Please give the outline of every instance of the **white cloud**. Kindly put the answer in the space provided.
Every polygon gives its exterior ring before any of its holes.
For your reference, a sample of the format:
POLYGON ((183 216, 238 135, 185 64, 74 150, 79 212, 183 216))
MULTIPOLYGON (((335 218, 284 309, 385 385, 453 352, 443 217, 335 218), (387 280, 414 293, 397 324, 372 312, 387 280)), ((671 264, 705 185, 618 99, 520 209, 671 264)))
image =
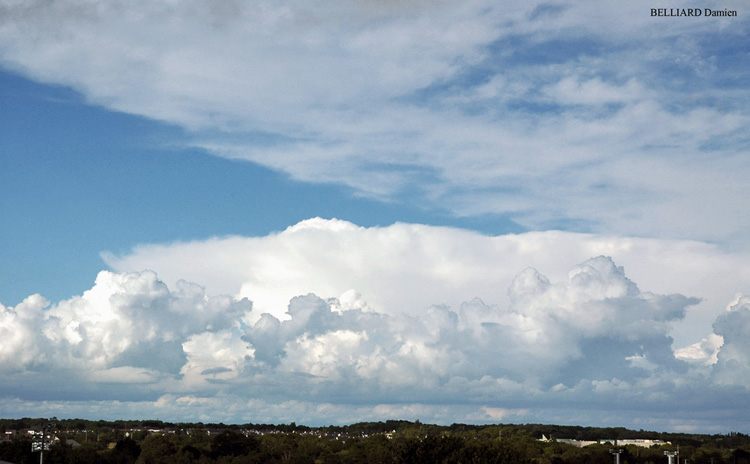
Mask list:
POLYGON ((247 342, 243 341, 241 332, 235 328, 216 332, 204 332, 191 335, 182 345, 188 361, 181 369, 180 373, 184 375, 183 382, 200 385, 204 382, 234 378, 241 372, 245 365, 246 359, 253 356, 253 351, 247 342))
POLYGON ((649 411, 649 406, 686 398, 704 411, 724 410, 735 424, 747 425, 746 413, 728 402, 747 396, 747 297, 741 297, 726 314, 722 307, 750 283, 746 244, 748 223, 747 105, 735 96, 747 87, 746 70, 717 45, 743 38, 748 20, 670 21, 647 16, 652 5, 639 1, 617 6, 591 1, 551 6, 544 3, 324 1, 311 6, 298 1, 212 4, 203 1, 102 3, 73 0, 53 2, 0 0, 0 64, 36 80, 73 87, 93 104, 177 125, 188 131, 183 144, 203 147, 213 154, 260 163, 304 181, 344 184, 359 194, 447 210, 458 216, 503 212, 527 228, 591 230, 600 235, 550 231, 491 237, 463 230, 407 224, 365 229, 344 221, 312 219, 266 237, 230 237, 163 245, 143 245, 124 256, 104 255, 113 272, 102 271, 90 291, 53 305, 36 294, 15 307, 0 306, 0 392, 4 411, 39 411, 33 400, 59 388, 61 411, 163 414, 212 419, 228 409, 237 421, 346 421, 407 415, 438 420, 577 417, 574 404, 637 404, 644 421, 681 426, 649 411), (125 401, 119 403, 100 386, 117 382, 125 401), (76 402, 93 391, 108 398, 100 403, 76 402), (534 402, 541 397, 560 408, 535 411, 534 402), (734 251, 696 239, 736 245, 734 251))
MULTIPOLYGON (((209 298, 198 285, 181 282, 173 292, 151 272, 117 274, 104 270, 98 275, 94 286, 82 295, 52 305, 36 294, 14 308, 0 307, 0 327, 4 333, 0 362, 0 370, 5 374, 0 389, 12 389, 30 387, 24 383, 50 376, 40 388, 48 390, 58 387, 84 392, 88 383, 150 384, 152 388, 164 388, 157 382, 170 382, 186 366, 190 367, 196 364, 191 348, 196 338, 207 342, 239 325, 242 316, 251 309, 250 301, 221 296, 209 298)), ((215 360, 209 367, 223 367, 227 364, 219 350, 213 353, 215 360)))
POLYGON ((0 304, 0 337, 4 341, 0 346, 0 371, 12 371, 40 359, 39 355, 40 347, 37 343, 36 336, 41 328, 40 322, 43 316, 43 308, 47 306, 49 302, 37 294, 28 297, 21 303, 15 307, 6 307, 0 304))
MULTIPOLYGON (((532 268, 521 269, 503 283, 494 274, 483 300, 468 294, 457 305, 437 301, 441 296, 474 290, 461 275, 506 267, 518 259, 531 260, 552 250, 570 255, 572 249, 588 251, 597 240, 610 245, 610 252, 619 248, 616 239, 556 233, 491 238, 458 230, 401 225, 367 230, 341 221, 315 220, 256 242, 269 253, 282 243, 350 243, 351 249, 329 249, 331 254, 306 256, 313 274, 327 276, 326 267, 339 269, 334 275, 352 275, 348 268, 377 269, 383 289, 402 280, 403 299, 380 298, 377 305, 366 300, 368 292, 344 291, 341 299, 312 293, 292 298, 283 314, 263 314, 246 299, 208 295, 202 287, 182 281, 171 290, 154 272, 126 273, 101 272, 93 288, 78 297, 52 304, 35 295, 14 308, 0 307, 0 328, 27 334, 3 345, 1 398, 16 398, 32 412, 37 407, 28 402, 56 390, 61 411, 158 411, 162 417, 221 418, 227 416, 236 421, 348 421, 401 416, 442 421, 550 420, 585 401, 593 414, 613 405, 637 409, 637 416, 676 428, 651 410, 680 398, 695 402, 695 412, 722 410, 734 424, 745 424, 733 400, 748 393, 744 382, 750 361, 746 354, 747 297, 740 297, 716 319, 713 337, 723 338, 715 366, 700 366, 680 359, 700 360, 693 346, 674 352, 669 334, 699 300, 680 295, 645 292, 610 257, 600 256, 584 260, 567 271, 548 276, 532 268), (407 265, 395 276, 384 264, 394 251, 423 271, 420 275, 407 265), (457 243, 476 262, 445 259, 457 250, 437 245, 457 243), (352 252, 376 245, 380 261, 352 252), (83 404, 80 399, 95 392, 101 403, 83 404), (421 283, 403 275, 433 276, 421 283), (416 230, 421 248, 407 240, 416 230), (557 407, 537 409, 540 401, 557 407), (118 385, 105 393, 99 385, 118 385), (438 289, 454 284, 446 294, 438 289)), ((273 263, 284 280, 299 266, 285 264, 283 257, 305 257, 286 245, 273 263)), ((272 267, 260 268, 273 289, 272 267)), ((645 241, 664 254, 663 242, 645 241)), ((297 249, 320 250, 320 245, 297 249)))
POLYGON ((714 332, 723 338, 724 342, 717 354, 717 362, 714 366, 713 375, 718 382, 732 385, 743 384, 750 375, 750 336, 750 296, 741 296, 728 312, 718 317, 714 325, 714 332))
POLYGON ((503 422, 511 422, 516 418, 523 418, 529 414, 529 410, 518 410, 488 407, 485 406, 480 408, 479 413, 472 416, 474 420, 480 421, 503 422))
POLYGON ((149 369, 136 368, 131 366, 125 366, 91 371, 88 376, 88 380, 94 383, 108 383, 112 384, 133 383, 139 384, 155 382, 160 376, 160 372, 149 369))
POLYGON ((633 78, 621 86, 615 86, 604 82, 598 77, 579 83, 575 78, 566 77, 548 88, 546 92, 553 100, 564 104, 581 105, 597 105, 617 103, 628 103, 643 100, 646 92, 642 84, 633 78))
POLYGON ((745 19, 672 21, 648 16, 652 5, 642 0, 617 7, 588 0, 551 7, 542 1, 520 4, 482 0, 459 2, 318 2, 314 9, 302 2, 223 3, 221 8, 202 1, 99 4, 69 0, 57 2, 0 2, 4 19, 0 31, 0 63, 38 80, 72 86, 93 103, 188 128, 186 144, 204 147, 213 154, 260 163, 304 181, 344 184, 361 194, 449 210, 456 215, 504 213, 528 228, 572 227, 583 230, 676 238, 696 238, 742 243, 748 220, 747 141, 741 130, 748 125, 747 106, 739 102, 733 90, 747 88, 739 60, 723 59, 714 45, 743 37, 745 19))
POLYGON ((722 337, 713 333, 707 337, 696 343, 686 347, 675 350, 675 356, 684 361, 711 366, 717 363, 718 359, 717 355, 724 341, 722 337))
MULTIPOLYGON (((199 282, 212 294, 221 293, 247 297, 253 301, 255 311, 247 323, 253 323, 264 311, 284 319, 288 302, 297 295, 313 293, 324 298, 337 298, 348 291, 347 302, 352 298, 352 288, 361 295, 354 306, 384 313, 418 315, 431 306, 444 304, 456 311, 466 301, 476 297, 491 304, 506 307, 516 298, 527 298, 545 288, 539 274, 529 270, 516 277, 525 268, 532 266, 557 281, 566 278, 570 263, 580 262, 597 255, 611 256, 635 281, 646 282, 649 290, 661 294, 681 294, 702 299, 701 303, 689 309, 684 322, 676 323, 673 333, 678 348, 693 344, 711 333, 710 325, 739 291, 745 291, 750 275, 747 254, 723 252, 718 246, 692 241, 659 240, 558 232, 536 232, 492 237, 460 229, 409 224, 364 228, 345 221, 316 219, 301 222, 281 232, 264 237, 230 237, 164 245, 143 245, 124 256, 104 255, 106 263, 120 273, 152 268, 172 287, 181 279, 199 282)), ((627 292, 628 282, 621 282, 619 287, 603 287, 610 291, 627 292)), ((546 298, 576 298, 576 294, 555 296, 560 290, 555 288, 546 298)), ((585 269, 578 269, 579 279, 585 280, 585 269)))

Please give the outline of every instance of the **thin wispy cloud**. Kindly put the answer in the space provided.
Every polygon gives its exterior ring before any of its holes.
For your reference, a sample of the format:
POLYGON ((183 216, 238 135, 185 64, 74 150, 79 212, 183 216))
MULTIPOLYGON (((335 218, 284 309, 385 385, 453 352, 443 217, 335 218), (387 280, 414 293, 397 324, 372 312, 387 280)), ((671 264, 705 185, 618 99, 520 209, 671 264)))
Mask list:
POLYGON ((183 126, 191 132, 187 142, 217 155, 261 163, 303 181, 345 184, 361 194, 384 199, 405 199, 460 214, 506 213, 526 227, 545 228, 578 223, 578 230, 718 240, 736 239, 748 227, 746 205, 739 192, 746 192, 747 108, 737 103, 747 91, 748 66, 740 44, 748 43, 741 19, 700 18, 672 21, 650 16, 650 3, 639 2, 618 6, 601 2, 498 4, 492 2, 384 3, 380 2, 320 3, 313 6, 297 3, 199 2, 98 4, 74 2, 7 4, 3 10, 3 63, 43 81, 66 84, 82 92, 91 103, 183 126))

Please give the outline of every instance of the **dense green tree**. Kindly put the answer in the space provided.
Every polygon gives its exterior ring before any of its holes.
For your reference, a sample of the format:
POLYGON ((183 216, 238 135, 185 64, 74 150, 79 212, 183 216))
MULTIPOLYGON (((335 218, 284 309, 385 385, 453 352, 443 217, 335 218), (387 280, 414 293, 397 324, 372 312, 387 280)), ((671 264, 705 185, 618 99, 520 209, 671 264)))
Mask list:
POLYGON ((176 451, 175 447, 172 443, 165 435, 155 434, 148 437, 141 445, 141 452, 136 462, 138 464, 173 464, 176 451))
POLYGON ((247 437, 237 432, 226 431, 213 437, 211 448, 211 455, 215 458, 226 456, 238 457, 258 452, 260 448, 260 443, 255 437, 247 437))
POLYGON ((33 464, 34 462, 38 462, 38 455, 31 452, 32 441, 26 437, 17 440, 0 442, 0 460, 2 460, 16 464, 33 464))
POLYGON ((108 463, 113 464, 135 464, 141 452, 141 448, 135 440, 131 438, 125 438, 116 442, 114 448, 108 453, 107 458, 108 463))
MULTIPOLYGON (((579 448, 561 442, 537 440, 542 436, 562 438, 658 438, 672 441, 673 445, 648 449, 632 445, 622 446, 621 464, 660 464, 666 462, 663 451, 680 449, 680 458, 698 464, 750 464, 750 436, 734 432, 724 435, 673 434, 635 431, 618 428, 599 428, 529 424, 525 425, 477 425, 457 424, 442 426, 404 421, 373 422, 313 429, 293 423, 281 426, 208 424, 204 428, 222 428, 228 431, 213 437, 195 424, 172 424, 160 421, 94 421, 71 419, 58 421, 57 435, 60 440, 44 457, 45 464, 259 464, 289 463, 310 464, 394 464, 398 463, 475 464, 611 464, 614 460, 609 450, 614 444, 596 445, 579 448), (145 425, 175 426, 166 434, 132 433, 126 438, 123 429, 139 428, 145 425), (245 436, 240 430, 249 428, 274 432, 256 436, 245 436), (74 448, 64 444, 66 438, 74 438, 84 445, 74 448), (84 430, 96 431, 87 440, 84 430), (392 438, 382 433, 396 430, 392 438)), ((0 442, 0 460, 18 464, 37 464, 40 454, 31 452, 31 439, 24 432, 11 441, 0 442)), ((50 422, 44 419, 0 419, 0 425, 8 430, 20 430, 16 426, 41 426, 50 422)))

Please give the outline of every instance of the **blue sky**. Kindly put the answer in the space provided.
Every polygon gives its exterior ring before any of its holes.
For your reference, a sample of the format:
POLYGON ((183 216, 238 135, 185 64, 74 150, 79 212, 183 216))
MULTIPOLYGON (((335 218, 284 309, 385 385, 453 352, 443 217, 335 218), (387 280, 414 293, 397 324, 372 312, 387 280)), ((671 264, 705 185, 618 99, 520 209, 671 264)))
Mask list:
POLYGON ((9 415, 133 417, 158 413, 161 419, 335 423, 403 417, 438 422, 552 422, 705 431, 747 430, 750 306, 748 111, 750 72, 750 43, 743 11, 731 18, 654 18, 646 1, 614 6, 598 2, 462 3, 322 2, 314 8, 301 2, 133 2, 107 5, 68 0, 53 3, 0 1, 0 208, 0 410, 9 415), (692 410, 665 408, 664 401, 692 398, 692 410))
POLYGON ((7 226, 2 232, 4 266, 0 290, 3 303, 15 305, 34 292, 56 301, 86 291, 102 266, 100 251, 125 252, 139 243, 197 239, 235 234, 246 235, 265 235, 311 217, 343 217, 364 226, 388 225, 398 221, 464 226, 494 234, 522 229, 501 215, 459 218, 437 208, 426 208, 400 200, 384 202, 356 196, 352 189, 333 185, 312 185, 291 180, 287 175, 258 165, 214 157, 199 148, 184 147, 185 132, 178 127, 86 104, 83 96, 67 87, 39 84, 7 70, 0 75, 2 92, 3 213, 7 226))

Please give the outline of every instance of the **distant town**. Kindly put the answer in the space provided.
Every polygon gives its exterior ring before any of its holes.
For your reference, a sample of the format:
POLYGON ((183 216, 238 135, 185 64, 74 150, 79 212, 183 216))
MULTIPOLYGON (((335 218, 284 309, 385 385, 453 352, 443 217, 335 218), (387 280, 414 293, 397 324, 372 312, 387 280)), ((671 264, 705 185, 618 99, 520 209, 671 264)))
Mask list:
POLYGON ((627 429, 531 424, 518 425, 508 424, 481 425, 459 424, 445 426, 398 420, 367 422, 341 426, 310 427, 294 423, 274 425, 269 424, 173 423, 157 420, 135 421, 94 421, 79 419, 25 418, 21 419, 0 419, 0 464, 202 464, 305 463, 314 464, 337 463, 438 463, 589 464, 593 463, 644 464, 663 462, 669 464, 750 464, 750 436, 736 431, 718 435, 637 431, 627 429))

